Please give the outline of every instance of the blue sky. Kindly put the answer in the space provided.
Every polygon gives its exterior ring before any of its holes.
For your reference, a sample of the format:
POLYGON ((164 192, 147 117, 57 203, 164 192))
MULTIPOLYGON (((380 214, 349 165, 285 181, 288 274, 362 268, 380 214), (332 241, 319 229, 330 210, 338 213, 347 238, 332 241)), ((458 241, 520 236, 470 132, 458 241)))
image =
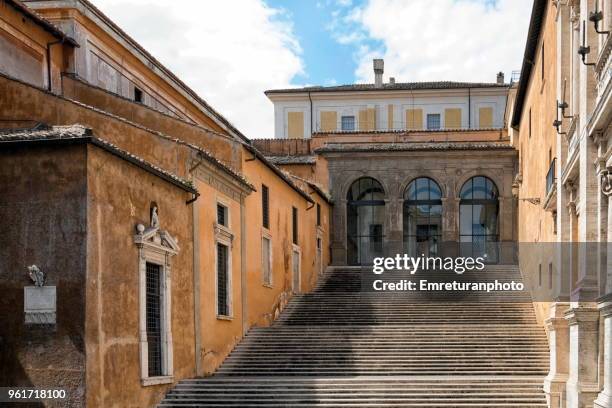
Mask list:
MULTIPOLYGON (((272 7, 286 11, 280 18, 288 20, 293 24, 294 33, 302 48, 302 57, 305 67, 305 72, 296 75, 291 82, 296 85, 308 84, 327 85, 351 83, 355 82, 355 73, 358 63, 355 52, 355 44, 343 44, 334 39, 334 15, 343 14, 355 7, 362 7, 365 0, 348 2, 324 1, 303 1, 269 0, 265 3, 272 7)), ((384 49, 384 43, 367 37, 363 42, 374 48, 384 49)), ((359 30, 356 26, 352 24, 352 30, 359 30)))
POLYGON ((360 82, 373 82, 372 58, 385 58, 385 82, 391 75, 399 82, 443 80, 493 82, 498 71, 506 72, 507 79, 512 71, 520 69, 531 8, 533 0, 185 0, 176 1, 141 0, 91 0, 107 15, 250 138, 273 137, 273 105, 264 94, 264 90, 310 85, 329 85, 360 82))

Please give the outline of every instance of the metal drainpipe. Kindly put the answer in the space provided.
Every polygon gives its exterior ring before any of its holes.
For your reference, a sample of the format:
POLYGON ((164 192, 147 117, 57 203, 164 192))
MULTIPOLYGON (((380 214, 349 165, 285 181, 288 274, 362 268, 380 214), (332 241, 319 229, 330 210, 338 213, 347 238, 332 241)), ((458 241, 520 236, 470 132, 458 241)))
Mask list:
POLYGON ((310 104, 310 123, 311 127, 310 130, 311 134, 310 138, 312 138, 313 130, 313 106, 311 97, 311 93, 312 92, 308 91, 308 96, 310 104))
POLYGON ((471 128, 471 88, 468 88, 468 130, 472 129, 471 128))

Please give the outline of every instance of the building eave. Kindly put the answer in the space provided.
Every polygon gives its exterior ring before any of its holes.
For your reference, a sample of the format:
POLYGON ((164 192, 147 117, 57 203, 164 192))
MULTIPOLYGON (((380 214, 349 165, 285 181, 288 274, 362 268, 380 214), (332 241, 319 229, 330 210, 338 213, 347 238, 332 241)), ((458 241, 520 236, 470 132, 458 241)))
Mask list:
POLYGON ((518 88, 513 110, 513 114, 511 122, 511 127, 517 129, 520 124, 529 85, 531 80, 534 62, 537 51, 539 39, 543 28, 543 21, 549 0, 534 0, 528 32, 518 88))
POLYGON ((78 42, 74 39, 66 34, 60 29, 52 23, 39 15, 34 11, 18 0, 4 0, 7 4, 11 6, 20 13, 24 15, 36 24, 55 37, 61 42, 75 47, 79 47, 78 42))
MULTIPOLYGON (((212 119, 215 123, 231 135, 247 142, 251 141, 235 127, 231 122, 218 112, 194 91, 130 36, 88 0, 63 0, 58 2, 54 2, 50 7, 54 8, 63 7, 76 9, 88 18, 94 17, 104 24, 99 27, 116 39, 118 38, 124 42, 124 46, 145 64, 152 68, 153 72, 164 80, 198 108, 207 116, 212 119)), ((43 9, 49 7, 44 4, 49 0, 26 0, 30 3, 33 3, 34 7, 43 9)))

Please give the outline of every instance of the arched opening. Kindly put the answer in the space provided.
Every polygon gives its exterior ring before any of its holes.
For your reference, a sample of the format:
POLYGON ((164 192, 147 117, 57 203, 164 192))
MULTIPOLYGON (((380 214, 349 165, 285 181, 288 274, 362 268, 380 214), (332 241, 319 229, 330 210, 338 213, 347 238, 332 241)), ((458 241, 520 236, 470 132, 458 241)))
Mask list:
POLYGON ((499 209, 499 192, 494 182, 485 176, 477 176, 468 180, 463 186, 460 193, 460 239, 462 256, 483 257, 487 263, 498 263, 499 223, 498 219, 499 209))
POLYGON ((442 196, 440 187, 433 179, 422 177, 414 180, 409 184, 404 193, 403 218, 403 232, 404 252, 410 256, 415 257, 423 254, 427 256, 437 256, 439 249, 438 247, 441 240, 442 228, 442 196))
POLYGON ((374 258, 383 255, 384 222, 385 212, 384 189, 378 181, 368 176, 357 180, 352 184, 347 194, 347 264, 352 265, 367 265, 372 264, 374 258))

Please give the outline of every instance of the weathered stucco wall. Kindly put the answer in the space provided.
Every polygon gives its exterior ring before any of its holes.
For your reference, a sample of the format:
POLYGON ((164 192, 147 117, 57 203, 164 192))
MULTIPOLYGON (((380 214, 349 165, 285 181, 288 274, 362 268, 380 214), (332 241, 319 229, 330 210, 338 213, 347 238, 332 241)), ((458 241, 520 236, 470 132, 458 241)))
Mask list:
POLYGON ((27 1, 27 5, 74 37, 80 46, 75 52, 77 74, 92 83, 126 97, 133 97, 135 85, 144 92, 144 102, 151 107, 206 126, 218 131, 223 131, 223 127, 202 110, 201 105, 179 80, 175 79, 161 64, 148 54, 140 49, 132 39, 128 39, 113 26, 107 22, 107 18, 87 2, 65 2, 27 1))
POLYGON ((193 279, 192 208, 185 203, 191 196, 177 187, 141 169, 90 144, 88 151, 87 183, 89 187, 88 202, 88 269, 86 317, 87 375, 87 404, 92 407, 154 406, 171 385, 142 386, 140 377, 139 342, 139 295, 138 250, 133 241, 136 224, 150 225, 150 203, 155 202, 159 209, 160 227, 178 240, 180 252, 172 258, 172 287, 171 292, 174 376, 176 380, 195 376, 193 279))
MULTIPOLYGON (((316 221, 316 206, 309 203, 258 160, 243 162, 244 172, 258 190, 245 199, 248 243, 246 250, 248 289, 248 325, 268 325, 276 318, 290 297, 292 285, 292 207, 298 208, 298 245, 301 252, 300 290, 307 293, 314 285, 319 274, 315 267, 317 230, 316 221), (264 285, 262 267, 262 238, 266 234, 272 239, 272 286, 264 285), (270 229, 264 229, 262 222, 262 183, 269 188, 270 206, 270 229)), ((319 233, 322 242, 324 265, 327 265, 329 241, 329 205, 312 193, 310 197, 319 202, 322 208, 322 227, 319 233)))
POLYGON ((84 335, 85 313, 87 209, 86 194, 86 160, 85 147, 74 145, 60 148, 39 146, 15 147, 0 146, 0 227, 3 232, 0 236, 0 346, 0 383, 4 386, 60 387, 68 390, 69 400, 63 406, 83 407, 85 395, 85 355, 87 342, 84 335), (57 324, 55 328, 24 325, 24 286, 34 285, 27 276, 27 266, 37 264, 47 275, 47 285, 57 286, 57 324))
POLYGON ((121 117, 150 129, 179 138, 184 141, 192 143, 213 153, 217 159, 236 169, 240 169, 242 150, 240 144, 233 138, 218 132, 213 132, 200 126, 169 116, 146 106, 124 98, 70 76, 63 76, 63 96, 121 117))
MULTIPOLYGON (((48 87, 47 64, 47 52, 48 44, 58 41, 55 37, 30 19, 2 0, 0 0, 0 56, 0 71, 36 86, 48 87)), ((52 91, 60 92, 61 87, 60 72, 66 71, 68 58, 72 53, 72 47, 64 44, 55 44, 50 47, 51 77, 52 91)))
POLYGON ((242 320, 243 315, 241 262, 242 256, 241 204, 240 195, 222 188, 216 188, 198 178, 196 184, 202 198, 196 202, 197 222, 199 268, 195 273, 199 281, 200 295, 199 309, 201 345, 198 358, 201 364, 201 373, 207 375, 213 373, 241 338, 243 333, 242 320), (230 316, 218 316, 217 309, 217 244, 218 232, 216 231, 217 203, 226 206, 228 210, 228 230, 232 233, 231 243, 229 247, 231 260, 230 266, 230 316))
MULTIPOLYGON (((551 243, 557 241, 556 217, 557 209, 556 200, 547 200, 546 179, 552 160, 557 156, 557 133, 552 124, 557 117, 557 32, 555 8, 548 7, 543 23, 543 29, 538 44, 536 57, 524 104, 518 135, 513 141, 519 153, 519 172, 522 177, 519 186, 519 198, 540 198, 540 204, 536 205, 526 200, 519 200, 518 209, 521 221, 518 225, 518 240, 522 243, 551 243)), ((540 245, 538 251, 530 250, 528 256, 520 257, 521 272, 533 282, 538 282, 542 273, 542 286, 545 291, 551 286, 549 281, 554 272, 549 277, 549 268, 557 269, 553 245, 540 245)), ((541 323, 548 315, 549 303, 537 303, 536 310, 538 319, 541 323)), ((568 208, 563 208, 559 216, 568 217, 568 208)), ((541 298, 545 299, 551 295, 541 294, 541 298)), ((561 164, 557 161, 557 167, 561 164)))
POLYGON ((51 125, 71 125, 77 123, 92 129, 97 136, 111 142, 124 149, 158 166, 183 177, 187 172, 187 163, 191 156, 192 150, 188 147, 177 142, 173 138, 151 131, 120 118, 52 94, 38 88, 12 80, 0 74, 0 92, 3 96, 0 100, 0 119, 25 120, 32 120, 41 122, 51 125))

